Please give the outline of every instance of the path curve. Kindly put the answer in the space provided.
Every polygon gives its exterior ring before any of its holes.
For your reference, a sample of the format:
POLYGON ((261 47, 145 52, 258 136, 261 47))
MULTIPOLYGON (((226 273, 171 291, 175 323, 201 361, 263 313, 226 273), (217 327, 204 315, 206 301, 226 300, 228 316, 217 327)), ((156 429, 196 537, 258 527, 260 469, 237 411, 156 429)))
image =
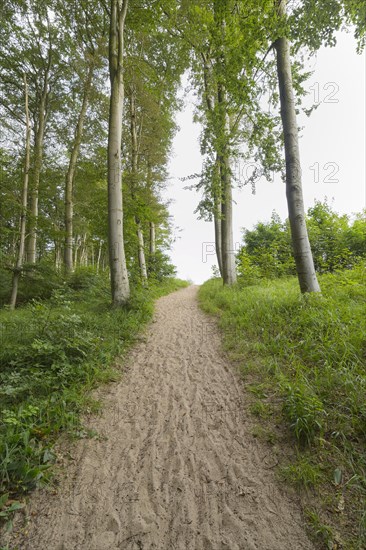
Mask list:
POLYGON ((31 519, 28 527, 17 532, 17 548, 27 550, 300 550, 314 549, 306 535, 298 506, 282 493, 268 464, 268 450, 250 434, 254 421, 245 414, 244 394, 239 378, 220 350, 220 337, 213 321, 199 310, 197 303, 197 287, 192 286, 157 300, 154 321, 147 330, 146 338, 131 351, 127 363, 128 368, 120 383, 108 388, 102 415, 89 421, 89 427, 97 430, 101 437, 77 441, 71 449, 72 460, 65 470, 60 486, 54 496, 47 490, 37 491, 30 500, 27 513, 31 519))

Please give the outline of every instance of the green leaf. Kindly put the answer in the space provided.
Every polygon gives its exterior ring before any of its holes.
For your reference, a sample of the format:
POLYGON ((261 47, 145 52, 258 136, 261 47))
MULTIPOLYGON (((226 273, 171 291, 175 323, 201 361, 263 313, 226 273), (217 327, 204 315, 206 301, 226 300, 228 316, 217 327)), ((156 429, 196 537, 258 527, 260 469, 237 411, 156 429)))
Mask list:
POLYGON ((342 480, 342 471, 338 468, 336 468, 334 472, 334 481, 335 485, 340 485, 342 480))
POLYGON ((9 498, 9 494, 7 493, 6 493, 0 496, 0 510, 4 507, 7 502, 9 498))

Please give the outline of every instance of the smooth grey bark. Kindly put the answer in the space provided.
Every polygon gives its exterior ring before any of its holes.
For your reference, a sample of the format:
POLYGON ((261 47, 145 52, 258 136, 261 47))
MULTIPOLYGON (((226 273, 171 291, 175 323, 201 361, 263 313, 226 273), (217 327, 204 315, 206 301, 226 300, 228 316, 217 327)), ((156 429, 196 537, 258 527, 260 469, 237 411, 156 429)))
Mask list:
POLYGON ((27 245, 27 263, 36 263, 37 239, 38 215, 39 191, 40 176, 43 162, 43 154, 45 130, 47 115, 47 104, 49 92, 49 74, 51 66, 52 53, 51 48, 48 53, 48 58, 40 100, 38 112, 38 120, 35 130, 34 157, 33 176, 31 182, 30 207, 30 214, 28 222, 28 233, 29 235, 27 245))
POLYGON ((145 256, 144 245, 144 240, 143 233, 142 231, 140 222, 139 222, 137 227, 138 243, 138 255, 139 263, 143 284, 147 284, 147 280, 148 278, 147 273, 147 269, 145 256))
POLYGON ((57 240, 55 240, 54 243, 55 264, 55 270, 58 271, 61 269, 62 263, 62 258, 61 243, 57 240))
POLYGON ((215 177, 213 193, 214 203, 214 217, 215 239, 215 246, 218 265, 219 271, 222 278, 223 276, 222 247, 222 211, 221 196, 221 189, 220 166, 218 156, 216 158, 215 173, 215 177))
POLYGON ((85 266, 89 265, 88 264, 88 251, 87 240, 87 236, 86 232, 83 236, 82 240, 82 244, 80 256, 80 265, 85 266))
MULTIPOLYGON (((154 256, 156 252, 156 226, 154 222, 150 221, 149 224, 149 252, 150 256, 154 256)), ((147 166, 147 186, 148 190, 151 190, 153 185, 152 180, 152 175, 150 163, 148 161, 147 166)))
MULTIPOLYGON (((296 112, 293 86, 289 40, 285 37, 281 37, 274 43, 277 54, 277 69, 280 95, 281 113, 284 137, 286 168, 286 192, 294 256, 301 293, 310 292, 320 292, 320 287, 316 275, 312 253, 309 241, 305 217, 302 187, 301 169, 296 112)), ((280 0, 278 9, 281 16, 286 17, 286 1, 280 0)))
POLYGON ((220 173, 222 193, 221 208, 221 243, 222 265, 222 271, 223 281, 225 285, 232 285, 237 282, 235 259, 235 251, 234 247, 232 222, 233 218, 232 199, 231 170, 230 171, 229 160, 225 155, 220 158, 220 173))
POLYGON ((84 124, 87 110, 94 71, 94 63, 93 59, 90 63, 84 87, 82 103, 78 118, 74 136, 65 184, 65 227, 64 262, 66 273, 71 273, 73 269, 73 192, 76 167, 80 149, 83 133, 84 124))
MULTIPOLYGON (((131 173, 132 177, 131 184, 131 194, 135 203, 135 194, 138 175, 138 143, 137 132, 135 95, 134 89, 131 89, 130 98, 130 127, 132 151, 131 160, 131 173)), ((141 278, 144 284, 146 284, 148 279, 145 254, 143 232, 141 226, 141 222, 137 215, 135 217, 135 221, 137 229, 138 243, 138 256, 141 278)))
MULTIPOLYGON (((227 110, 227 97, 224 76, 221 69, 225 66, 225 52, 223 46, 216 59, 217 83, 216 95, 217 99, 216 109, 218 116, 217 136, 215 136, 217 143, 216 149, 219 168, 220 194, 221 210, 221 242, 222 274, 224 285, 232 285, 236 283, 237 278, 235 260, 235 253, 233 240, 232 217, 233 212, 232 205, 232 192, 229 139, 230 133, 230 125, 229 116, 227 110)), ((214 2, 214 18, 218 29, 221 28, 221 35, 222 45, 225 44, 226 25, 225 16, 227 8, 226 4, 216 0, 214 2)))
POLYGON ((218 104, 221 111, 222 123, 221 150, 218 156, 221 190, 221 244, 222 266, 222 274, 224 285, 231 285, 235 284, 237 280, 235 260, 235 254, 233 238, 233 228, 232 226, 233 218, 231 173, 228 146, 227 142, 229 133, 229 122, 228 115, 226 111, 226 96, 224 86, 219 83, 218 88, 218 104))
POLYGON ((97 258, 96 269, 97 273, 99 273, 100 265, 101 256, 102 250, 102 245, 103 241, 101 239, 99 242, 98 254, 97 258))
POLYGON ((221 211, 221 203, 215 205, 214 219, 215 241, 215 247, 219 270, 221 277, 223 276, 222 255, 222 234, 221 211))
POLYGON ((30 162, 30 146, 31 132, 28 95, 28 87, 26 75, 24 73, 24 85, 25 105, 26 127, 25 153, 24 172, 22 192, 22 197, 20 221, 20 236, 16 263, 13 275, 12 284, 12 291, 9 306, 12 311, 15 308, 17 299, 19 279, 24 260, 26 229, 27 208, 30 162))
POLYGON ((150 232, 149 247, 149 251, 151 255, 154 255, 156 252, 156 233, 155 224, 154 222, 150 222, 150 232))
POLYGON ((124 92, 123 69, 124 43, 124 27, 128 4, 128 0, 111 0, 109 44, 109 68, 111 89, 110 96, 109 128, 108 137, 108 211, 109 233, 109 256, 111 283, 112 302, 114 306, 119 307, 125 305, 130 297, 130 289, 125 254, 123 230, 123 209, 122 186, 121 157, 122 133, 122 123, 124 92))
MULTIPOLYGON (((219 270, 221 277, 223 277, 222 250, 222 229, 221 206, 221 193, 220 176, 218 173, 217 176, 212 183, 212 190, 214 206, 214 213, 213 211, 214 223, 215 247, 219 270)), ((215 100, 214 96, 210 91, 210 81, 212 78, 212 72, 209 61, 205 55, 201 53, 203 64, 203 73, 204 89, 207 109, 209 114, 213 116, 215 105, 215 100)), ((215 177, 216 175, 216 168, 219 173, 219 166, 218 157, 216 157, 215 177)))
POLYGON ((79 236, 75 236, 75 240, 74 255, 74 261, 73 263, 74 267, 77 267, 78 257, 78 251, 80 247, 80 240, 79 236))

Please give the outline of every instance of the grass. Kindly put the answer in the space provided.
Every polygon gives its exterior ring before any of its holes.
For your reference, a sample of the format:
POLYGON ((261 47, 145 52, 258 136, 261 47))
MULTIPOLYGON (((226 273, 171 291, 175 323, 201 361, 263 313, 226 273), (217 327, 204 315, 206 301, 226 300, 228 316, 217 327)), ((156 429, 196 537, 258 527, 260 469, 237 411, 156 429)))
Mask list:
POLYGON ((321 464, 313 463, 310 457, 300 455, 297 460, 290 464, 283 466, 278 470, 281 478, 297 488, 310 487, 316 487, 321 482, 322 474, 321 464))
POLYGON ((366 548, 366 452, 366 285, 365 269, 361 268, 320 276, 322 295, 300 295, 296 278, 265 281, 259 285, 224 288, 218 278, 209 281, 200 288, 200 303, 205 311, 217 316, 224 336, 224 344, 233 359, 239 363, 244 376, 250 375, 250 390, 257 400, 251 407, 253 413, 267 422, 269 431, 279 421, 298 449, 290 464, 281 465, 282 478, 308 492, 310 486, 316 508, 310 514, 312 524, 316 524, 317 540, 322 546, 329 533, 341 533, 343 548, 356 549, 366 548), (335 497, 341 490, 344 505, 340 511, 335 497))
POLYGON ((81 423, 80 414, 95 411, 100 406, 90 397, 90 391, 99 384, 119 378, 121 374, 116 358, 121 357, 135 340, 152 315, 155 298, 188 285, 176 279, 168 279, 147 289, 135 290, 128 307, 118 310, 110 308, 109 282, 105 277, 89 274, 76 273, 68 283, 54 292, 50 299, 45 301, 34 301, 14 312, 4 309, 0 311, 0 410, 0 520, 8 519, 14 510, 21 506, 21 497, 37 486, 47 483, 52 473, 52 465, 55 460, 53 445, 61 431, 65 431, 74 437, 88 436, 81 423))

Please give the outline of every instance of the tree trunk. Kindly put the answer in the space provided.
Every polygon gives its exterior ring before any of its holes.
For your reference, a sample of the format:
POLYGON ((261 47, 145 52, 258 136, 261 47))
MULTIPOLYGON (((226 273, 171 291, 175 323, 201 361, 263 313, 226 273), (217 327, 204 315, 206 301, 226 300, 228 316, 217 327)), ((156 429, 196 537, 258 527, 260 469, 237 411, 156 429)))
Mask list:
POLYGON ((82 244, 80 256, 80 265, 86 267, 88 264, 88 253, 87 240, 87 236, 85 233, 82 240, 82 244))
POLYGON ((58 271, 61 269, 62 263, 61 244, 58 239, 56 239, 54 240, 55 266, 55 270, 58 271))
POLYGON ((144 241, 143 232, 141 228, 141 224, 138 220, 137 224, 138 246, 138 253, 139 263, 143 284, 146 284, 148 279, 146 263, 144 248, 144 241))
POLYGON ((237 279, 236 275, 235 254, 233 239, 232 216, 232 192, 230 158, 230 145, 229 141, 230 131, 230 126, 229 115, 227 109, 227 98, 225 76, 222 70, 226 63, 225 54, 226 32, 226 16, 228 12, 228 7, 227 3, 216 0, 214 2, 214 18, 218 29, 220 29, 220 53, 217 55, 215 69, 216 67, 217 96, 218 132, 216 136, 216 150, 219 167, 219 184, 221 204, 221 242, 222 274, 224 285, 231 285, 235 284, 237 279))
POLYGON ((40 175, 42 167, 43 159, 44 134, 45 128, 45 115, 44 106, 45 104, 42 98, 40 107, 38 127, 37 127, 35 136, 34 157, 34 166, 31 191, 30 203, 29 234, 27 248, 27 263, 36 263, 37 230, 38 222, 38 212, 39 190, 40 175))
POLYGON ((232 193, 231 174, 228 145, 229 125, 228 115, 226 109, 226 96, 224 86, 221 84, 218 85, 218 101, 221 112, 223 134, 220 140, 223 144, 218 158, 221 190, 221 245, 222 271, 223 281, 225 285, 231 285, 236 283, 237 278, 236 273, 235 256, 235 252, 233 240, 232 215, 232 193))
POLYGON ((223 277, 222 254, 222 235, 221 212, 221 204, 217 204, 215 207, 214 218, 215 240, 215 246, 218 265, 219 270, 221 277, 223 277))
POLYGON ((20 222, 20 236, 19 245, 15 269, 14 270, 12 284, 12 291, 9 305, 11 310, 15 308, 17 299, 19 278, 24 260, 26 229, 27 208, 28 196, 29 171, 30 167, 30 142, 31 132, 29 111, 28 98, 28 88, 26 75, 24 75, 25 108, 26 124, 25 158, 22 194, 22 198, 20 222))
POLYGON ((155 224, 154 222, 150 222, 150 234, 149 249, 150 255, 154 255, 156 252, 156 235, 155 224))
POLYGON ((102 240, 100 240, 99 243, 98 254, 97 259, 97 263, 96 268, 97 274, 99 273, 100 265, 101 256, 102 248, 102 240))
POLYGON ((75 131, 74 140, 71 151, 65 186, 65 230, 66 234, 65 239, 64 258, 65 270, 67 274, 73 272, 73 191, 76 166, 82 140, 84 123, 88 106, 89 97, 91 88, 94 71, 94 60, 91 60, 89 67, 87 77, 84 87, 83 98, 81 107, 75 131))
MULTIPOLYGON (((138 142, 137 135, 136 112, 134 89, 131 89, 130 100, 130 128, 132 149, 131 162, 131 194, 136 205, 136 198, 135 200, 138 174, 138 142)), ((138 244, 138 258, 141 277, 143 284, 147 284, 147 273, 143 233, 141 227, 141 222, 137 215, 135 216, 135 220, 137 228, 138 244)))
POLYGON ((47 99, 49 91, 48 79, 51 62, 51 51, 49 51, 48 61, 48 65, 46 69, 39 107, 38 118, 38 123, 35 129, 34 163, 30 202, 29 233, 27 248, 27 263, 36 263, 37 237, 38 215, 39 187, 41 170, 42 170, 45 128, 46 122, 47 99))
MULTIPOLYGON (((276 40, 275 46, 277 53, 277 69, 280 95, 281 113, 284 137, 286 168, 286 192, 293 248, 296 267, 301 292, 320 292, 309 241, 305 218, 301 174, 301 168, 298 138, 298 130, 292 76, 289 42, 285 36, 276 40)), ((284 0, 279 1, 279 15, 286 17, 286 4, 284 0)))
POLYGON ((213 187, 214 211, 214 218, 215 240, 215 246, 218 265, 219 271, 222 278, 223 276, 222 249, 222 216, 221 211, 222 207, 221 200, 221 191, 220 170, 220 166, 218 157, 216 157, 216 162, 215 167, 213 187))
POLYGON ((75 269, 77 267, 78 257, 78 252, 80 245, 80 238, 77 236, 75 239, 75 244, 74 257, 74 261, 73 263, 75 269))
POLYGON ((110 28, 109 41, 109 67, 111 88, 110 99, 109 127, 108 138, 108 210, 109 232, 109 254, 112 300, 114 306, 118 307, 126 304, 130 296, 130 290, 125 255, 123 231, 123 211, 121 161, 122 129, 122 122, 124 93, 123 70, 124 40, 124 24, 129 0, 115 0, 111 0, 110 28))
MULTIPOLYGON (((222 244, 221 199, 221 189, 219 167, 218 157, 216 155, 216 162, 213 181, 212 182, 212 191, 214 206, 214 210, 213 214, 214 218, 215 247, 219 270, 221 277, 223 277, 222 256, 222 244)), ((213 95, 210 91, 210 82, 212 79, 212 70, 210 66, 209 61, 205 55, 201 53, 203 61, 203 76, 205 96, 208 115, 213 117, 215 105, 215 100, 213 95)))
POLYGON ((236 275, 235 256, 235 252, 233 240, 232 215, 232 191, 230 171, 229 161, 227 157, 224 156, 220 158, 220 171, 222 191, 221 212, 221 243, 222 265, 222 271, 223 281, 225 285, 230 285, 235 284, 237 279, 236 275))

